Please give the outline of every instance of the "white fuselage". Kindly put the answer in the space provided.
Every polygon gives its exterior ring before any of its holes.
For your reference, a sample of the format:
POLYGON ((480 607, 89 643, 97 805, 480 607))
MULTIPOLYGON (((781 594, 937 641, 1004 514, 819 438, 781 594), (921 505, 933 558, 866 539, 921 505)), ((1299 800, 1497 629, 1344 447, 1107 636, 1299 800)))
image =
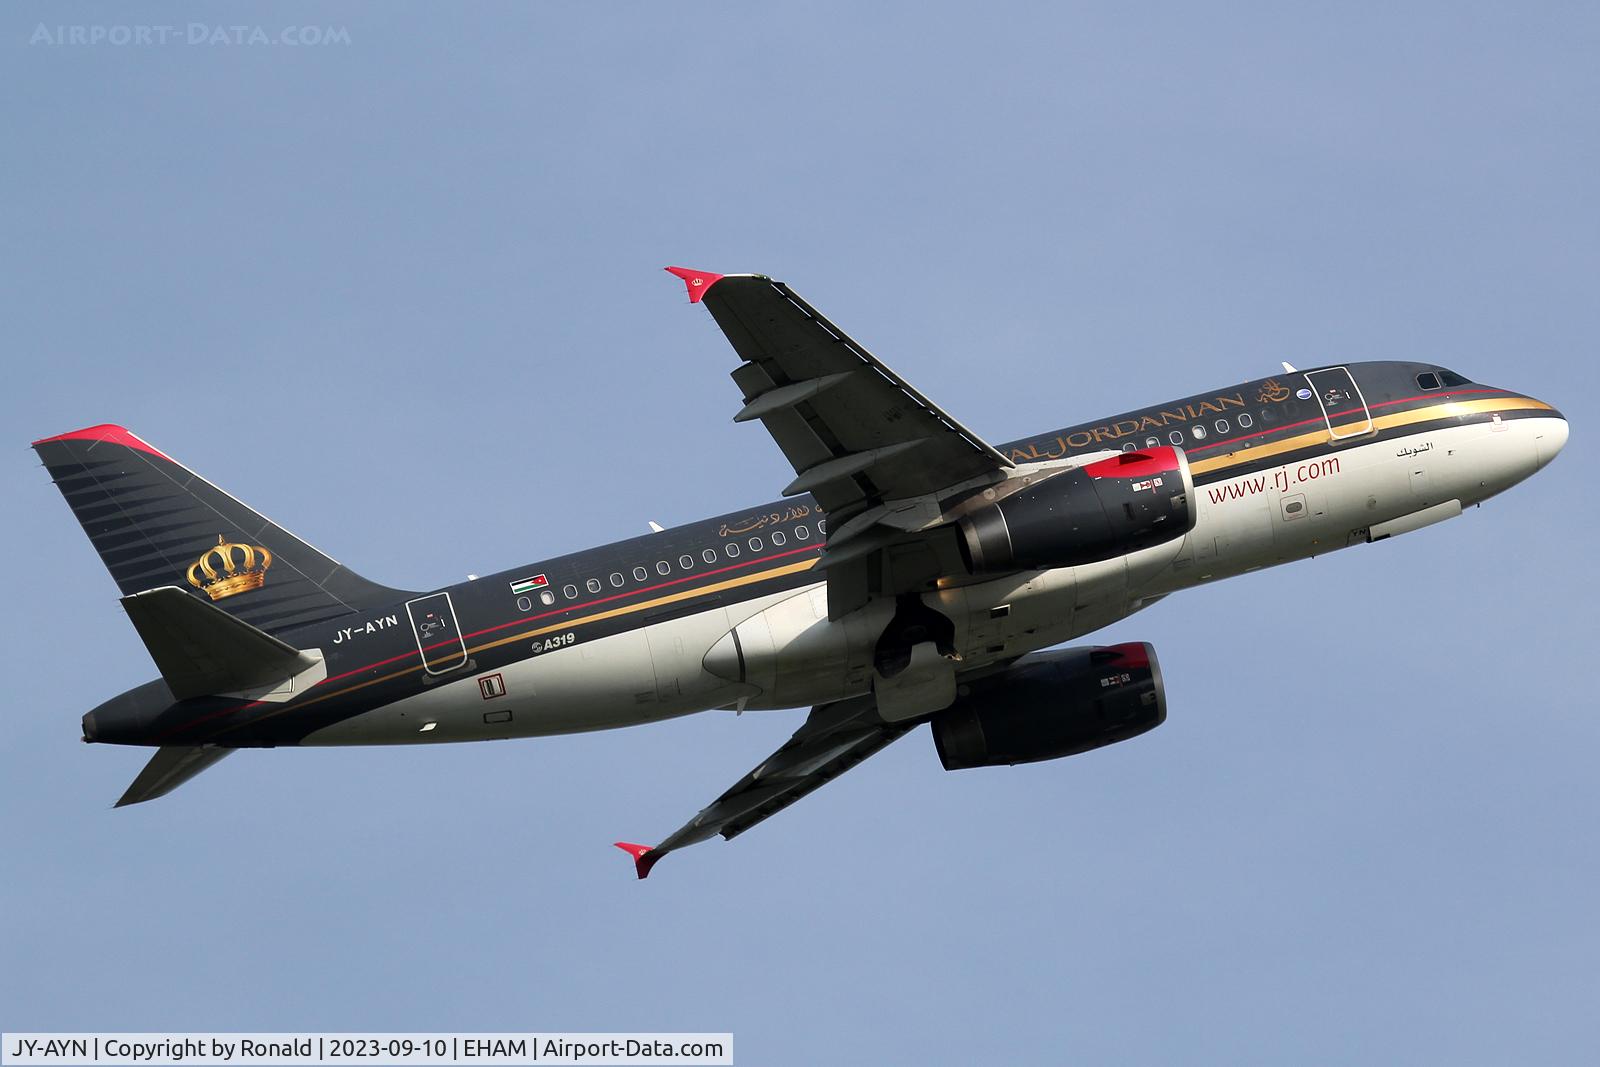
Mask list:
MULTIPOLYGON (((1464 424, 1381 441, 1336 441, 1316 457, 1197 487, 1197 523, 1186 536, 1133 554, 1087 565, 1021 573, 986 582, 954 585, 924 595, 925 603, 952 620, 963 675, 1099 630, 1168 594, 1207 582, 1369 541, 1392 523, 1397 532, 1410 527, 1405 518, 1434 508, 1423 519, 1445 518, 1508 488, 1541 468, 1566 443, 1566 422, 1557 416, 1464 424)), ((765 709, 807 706, 866 693, 873 688, 873 648, 894 607, 877 601, 837 622, 828 620, 825 583, 819 582, 532 656, 502 668, 505 705, 517 711, 509 722, 485 722, 483 697, 474 676, 454 681, 313 732, 303 743, 327 745, 458 741, 561 734, 633 725, 715 708, 765 709), (707 653, 736 627, 753 666, 745 682, 731 682, 704 669, 707 653)))

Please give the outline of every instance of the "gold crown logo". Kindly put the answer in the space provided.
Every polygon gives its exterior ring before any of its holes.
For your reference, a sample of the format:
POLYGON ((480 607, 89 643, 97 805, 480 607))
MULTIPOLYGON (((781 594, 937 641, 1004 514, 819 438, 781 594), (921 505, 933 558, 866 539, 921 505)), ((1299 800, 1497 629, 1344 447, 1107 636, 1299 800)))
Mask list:
POLYGON ((273 560, 272 553, 263 547, 228 542, 219 534, 217 546, 210 549, 189 567, 187 574, 188 582, 197 589, 202 589, 213 602, 262 587, 266 572, 273 560))

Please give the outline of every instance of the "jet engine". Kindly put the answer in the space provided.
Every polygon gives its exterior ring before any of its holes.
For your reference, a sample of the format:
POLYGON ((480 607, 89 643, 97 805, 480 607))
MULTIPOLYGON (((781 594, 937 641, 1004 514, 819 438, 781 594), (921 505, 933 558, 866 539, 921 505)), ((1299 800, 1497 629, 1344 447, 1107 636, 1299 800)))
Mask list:
POLYGON ((1187 459, 1182 449, 1166 446, 1130 452, 1044 477, 1003 496, 1004 484, 985 493, 997 498, 980 504, 958 519, 964 563, 973 575, 1079 565, 1108 559, 1180 538, 1195 526, 1194 486, 1187 459))
POLYGON ((1164 690, 1155 651, 1147 642, 1060 650, 1023 656, 1007 671, 966 685, 954 704, 932 717, 932 730, 939 757, 946 770, 1035 762, 1073 755, 1134 737, 1163 723, 1166 713, 1164 690))

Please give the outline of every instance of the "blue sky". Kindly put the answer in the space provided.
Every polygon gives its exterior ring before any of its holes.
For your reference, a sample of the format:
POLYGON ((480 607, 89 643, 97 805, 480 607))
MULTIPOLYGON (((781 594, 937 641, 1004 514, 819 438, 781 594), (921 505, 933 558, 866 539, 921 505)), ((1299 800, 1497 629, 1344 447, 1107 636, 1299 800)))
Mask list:
POLYGON ((0 19, 6 427, 7 727, 1 736, 0 1025, 9 1030, 732 1030, 740 1062, 1577 1062, 1600 1055, 1595 754, 1592 436, 1600 278, 1600 19, 1592 5, 1000 5, 535 5, 274 7, 9 4, 0 19), (999 441, 1305 364, 1383 358, 1428 359, 1553 402, 1575 422, 1567 453, 1547 472, 1449 525, 1177 596, 1096 638, 1154 642, 1169 682, 1169 722, 1136 741, 1058 763, 946 775, 920 732, 743 838, 672 856, 642 885, 610 841, 662 837, 783 741, 804 713, 713 714, 627 731, 480 746, 245 752, 158 803, 110 811, 147 754, 78 742, 80 713, 154 673, 102 569, 26 442, 82 425, 117 420, 376 581, 421 589, 769 499, 792 474, 758 426, 733 426, 732 350, 663 264, 779 276, 978 433, 999 441), (29 44, 38 25, 333 26, 349 39, 326 47, 29 44))

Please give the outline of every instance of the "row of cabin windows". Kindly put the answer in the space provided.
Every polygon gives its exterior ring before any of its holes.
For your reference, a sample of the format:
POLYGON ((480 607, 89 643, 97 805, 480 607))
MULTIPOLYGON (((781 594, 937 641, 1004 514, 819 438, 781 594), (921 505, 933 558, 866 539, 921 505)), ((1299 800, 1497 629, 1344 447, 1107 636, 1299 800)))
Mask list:
MULTIPOLYGON (((1269 424, 1282 420, 1292 420, 1300 414, 1300 406, 1295 400, 1289 400, 1276 409, 1262 407, 1259 412, 1259 421, 1269 424)), ((1183 446, 1189 437, 1196 441, 1205 440, 1211 432, 1204 423, 1196 422, 1188 427, 1188 435, 1181 429, 1172 429, 1166 437, 1173 446, 1183 446)), ((1138 448, 1154 448, 1162 445, 1161 437, 1151 435, 1144 438, 1142 442, 1129 442, 1122 446, 1122 451, 1132 451, 1138 448)), ((1250 430, 1257 420, 1250 413, 1242 412, 1237 414, 1234 421, 1240 431, 1250 430)), ((1441 372, 1437 379, 1450 386, 1468 384, 1466 379, 1451 372, 1441 372)), ((1227 418, 1216 419, 1212 426, 1217 435, 1226 435, 1235 427, 1227 418)), ((1424 388, 1438 388, 1424 383, 1424 379, 1435 377, 1430 373, 1418 376, 1418 383, 1424 388)))
MULTIPOLYGON (((774 530, 768 536, 774 548, 785 546, 791 534, 797 541, 809 541, 813 534, 811 527, 803 523, 792 527, 788 534, 781 530, 774 530)), ((729 540, 722 545, 723 554, 730 559, 738 559, 743 551, 739 542, 729 540)), ((641 584, 651 579, 649 570, 643 564, 632 567, 631 575, 634 582, 641 584)), ((681 571, 691 571, 695 565, 695 556, 685 553, 677 558, 676 568, 681 571)), ((674 564, 667 560, 660 560, 653 565, 658 576, 667 577, 674 572, 674 564)), ((606 587, 598 577, 585 579, 584 588, 591 594, 599 594, 606 587)), ((622 589, 627 583, 624 572, 619 571, 610 573, 607 580, 612 588, 622 589)), ((751 552, 762 552, 766 547, 768 542, 759 536, 752 536, 745 542, 751 552)), ((717 563, 720 559, 717 549, 708 547, 699 554, 706 565, 717 563)), ((579 586, 569 583, 561 590, 566 600, 576 600, 579 595, 579 586)), ((826 534, 826 519, 818 519, 815 532, 820 536, 826 534)), ((551 598, 544 603, 554 603, 554 594, 541 594, 551 598)))
MULTIPOLYGON (((1142 445, 1138 442, 1129 442, 1122 446, 1122 451, 1132 451, 1139 447, 1150 448, 1159 447, 1162 443, 1158 436, 1149 436, 1144 439, 1142 445)), ((1194 440, 1204 440, 1208 435, 1207 427, 1202 423, 1195 423, 1188 427, 1194 440)), ((1220 435, 1226 435, 1234 428, 1229 419, 1216 419, 1213 425, 1215 432, 1220 435)), ((1236 416, 1237 425, 1240 430, 1247 430, 1253 427, 1255 419, 1248 413, 1241 413, 1236 416)), ((1183 445, 1186 439, 1183 430, 1175 429, 1168 433, 1168 441, 1173 445, 1183 445)))

